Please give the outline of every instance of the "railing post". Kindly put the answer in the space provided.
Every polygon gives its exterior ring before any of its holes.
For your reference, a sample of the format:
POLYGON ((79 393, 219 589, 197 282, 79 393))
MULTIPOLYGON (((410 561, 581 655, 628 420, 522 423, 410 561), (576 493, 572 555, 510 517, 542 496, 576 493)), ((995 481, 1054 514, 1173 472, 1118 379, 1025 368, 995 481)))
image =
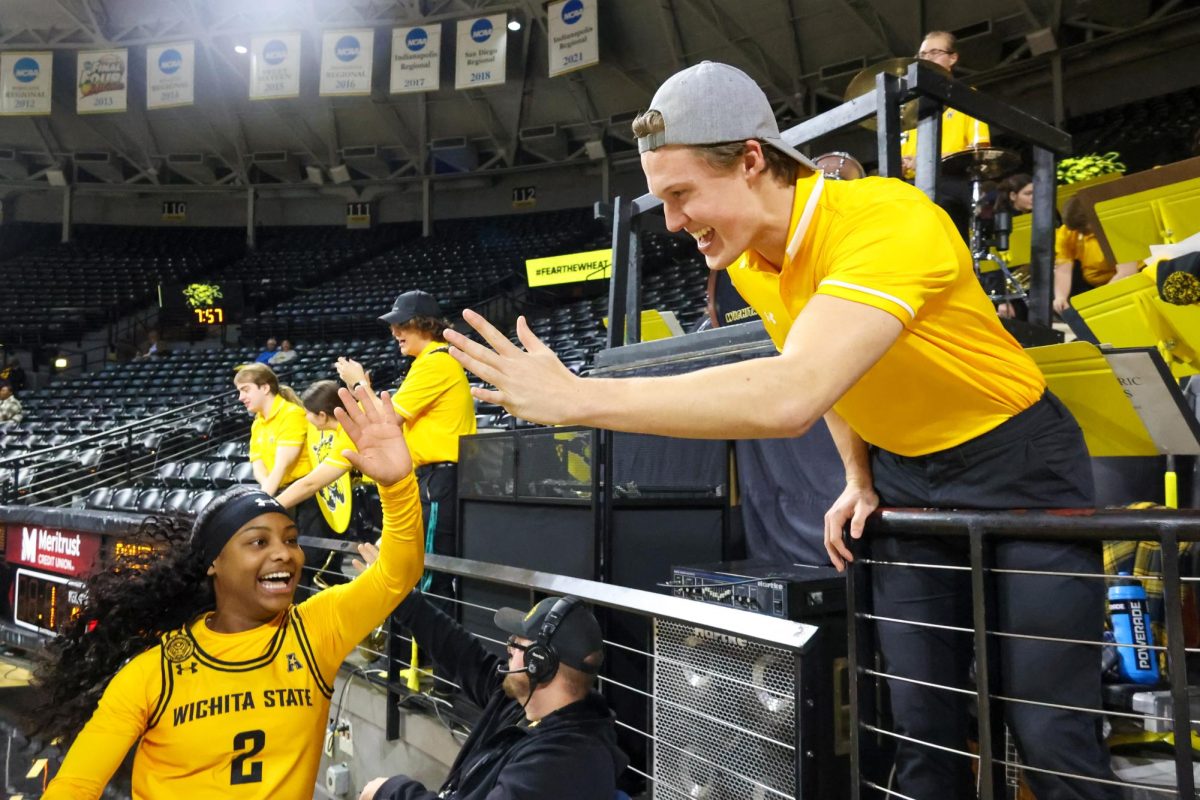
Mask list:
MULTIPOLYGON (((869 663, 871 657, 870 636, 865 633, 866 623, 859 620, 859 614, 870 609, 870 576, 861 574, 865 568, 852 562, 847 569, 846 607, 848 640, 847 678, 849 682, 850 722, 850 800, 860 800, 863 760, 861 751, 864 745, 862 726, 864 707, 864 696, 861 685, 863 663, 869 663)), ((847 545, 851 541, 848 536, 842 535, 847 545)))
POLYGON ((1172 703, 1172 715, 1175 738, 1174 749, 1178 797, 1195 797, 1195 786, 1191 748, 1190 708, 1182 610, 1182 597, 1179 562, 1178 533, 1165 527, 1161 532, 1162 575, 1163 579, 1165 625, 1167 640, 1167 663, 1172 703))
POLYGON ((985 570, 985 554, 984 529, 977 523, 969 523, 968 528, 972 592, 972 610, 976 672, 978 737, 978 779, 980 790, 980 800, 999 800, 1003 798, 1004 770, 997 770, 994 763, 995 743, 1003 740, 1002 714, 993 719, 990 696, 992 680, 995 676, 988 653, 988 582, 985 570))
POLYGON ((399 685, 400 636, 399 626, 395 622, 394 615, 389 615, 388 622, 386 707, 385 728, 385 737, 388 742, 396 741, 400 736, 400 695, 395 687, 399 685))

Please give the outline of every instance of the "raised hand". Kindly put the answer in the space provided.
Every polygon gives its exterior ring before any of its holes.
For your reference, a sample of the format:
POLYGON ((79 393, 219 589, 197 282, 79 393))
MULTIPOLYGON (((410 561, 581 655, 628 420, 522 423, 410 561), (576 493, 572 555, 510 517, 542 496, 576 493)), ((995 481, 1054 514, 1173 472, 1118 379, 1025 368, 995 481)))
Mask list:
POLYGON ((496 390, 472 389, 473 396, 480 400, 501 405, 514 415, 523 419, 544 424, 563 424, 569 422, 571 413, 576 410, 585 390, 584 381, 570 372, 547 346, 542 343, 529 327, 524 317, 517 318, 517 335, 524 349, 515 345, 496 328, 475 312, 465 309, 462 317, 490 344, 490 348, 452 330, 445 330, 446 341, 453 346, 451 353, 465 368, 494 386, 496 390))
POLYGON ((383 486, 395 484, 413 471, 411 456, 407 447, 400 421, 385 391, 378 401, 362 386, 354 394, 342 387, 338 393, 344 407, 335 409, 335 416, 357 448, 357 452, 345 450, 341 453, 357 469, 383 486))

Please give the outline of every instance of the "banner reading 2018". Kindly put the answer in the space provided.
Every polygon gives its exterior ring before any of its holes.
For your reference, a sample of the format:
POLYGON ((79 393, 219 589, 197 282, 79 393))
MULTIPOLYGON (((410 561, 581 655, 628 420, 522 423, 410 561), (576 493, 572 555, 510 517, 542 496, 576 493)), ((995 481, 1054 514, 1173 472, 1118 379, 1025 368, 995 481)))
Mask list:
POLYGON ((461 20, 457 24, 456 68, 455 89, 462 89, 501 84, 505 83, 507 38, 507 19, 505 14, 461 20))
POLYGON ((148 109, 168 108, 193 104, 195 71, 194 42, 185 41, 176 43, 147 46, 146 51, 146 104, 148 109))
POLYGON ((371 90, 374 31, 370 29, 326 31, 322 39, 321 69, 319 95, 324 96, 353 95, 369 95, 371 90))
POLYGON ((251 37, 251 64, 249 97, 253 100, 298 97, 300 92, 300 59, 301 35, 297 32, 251 37))
POLYGON ((599 63, 599 56, 596 0, 563 0, 551 4, 547 7, 549 71, 551 77, 599 63))

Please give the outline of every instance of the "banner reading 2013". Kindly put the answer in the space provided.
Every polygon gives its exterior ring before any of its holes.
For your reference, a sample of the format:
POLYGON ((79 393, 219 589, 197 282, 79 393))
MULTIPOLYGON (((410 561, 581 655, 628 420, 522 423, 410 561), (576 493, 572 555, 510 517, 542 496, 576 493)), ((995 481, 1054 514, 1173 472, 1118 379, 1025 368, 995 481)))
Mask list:
POLYGON ((77 53, 77 114, 123 112, 127 109, 128 65, 128 49, 114 49, 97 51, 81 51, 77 53))
POLYGON ((47 115, 51 113, 52 52, 0 52, 0 115, 47 115))
POLYGON ((456 68, 455 89, 462 89, 501 84, 505 83, 507 38, 506 15, 501 14, 491 16, 460 20, 457 24, 456 68))
POLYGON ((371 90, 374 31, 370 29, 327 31, 322 36, 321 69, 319 95, 324 96, 369 95, 371 90))
POLYGON ((146 47, 146 104, 148 109, 156 109, 192 105, 194 100, 195 61, 193 41, 185 41, 170 44, 154 45, 146 47))
POLYGON ((290 98, 299 96, 301 34, 296 32, 251 37, 250 100, 290 98))
POLYGON ((550 4, 547 9, 549 72, 551 77, 599 63, 596 0, 564 0, 550 4))

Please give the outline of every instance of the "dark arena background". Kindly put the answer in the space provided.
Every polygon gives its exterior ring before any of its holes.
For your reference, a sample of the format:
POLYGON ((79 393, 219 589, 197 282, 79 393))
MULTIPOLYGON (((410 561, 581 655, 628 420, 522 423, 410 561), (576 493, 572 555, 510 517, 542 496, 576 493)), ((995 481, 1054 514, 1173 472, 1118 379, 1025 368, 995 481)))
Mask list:
MULTIPOLYGON (((1200 22, 1191 0, 0 0, 0 731, 4 797, 594 798, 720 800, 1200 797, 1200 482, 1200 22), (764 93, 784 142, 816 161, 788 191, 906 193, 922 208, 942 207, 976 317, 946 340, 988 364, 969 390, 1002 395, 1013 372, 989 341, 1029 368, 1079 424, 1088 453, 1073 461, 1062 443, 1013 434, 995 457, 1004 483, 1094 485, 1074 504, 959 491, 932 500, 886 492, 858 539, 826 520, 850 473, 825 422, 755 434, 743 418, 776 419, 771 407, 816 393, 823 362, 781 391, 728 407, 729 429, 707 425, 702 402, 649 409, 659 426, 630 424, 620 409, 561 415, 573 425, 543 425, 512 412, 444 346, 443 321, 482 343, 462 312, 475 311, 520 349, 519 317, 578 382, 580 410, 598 380, 637 380, 639 409, 675 378, 714 369, 696 395, 732 393, 725 375, 762 376, 788 360, 799 256, 764 293, 705 265, 712 237, 737 239, 729 218, 756 225, 746 208, 697 207, 646 178, 667 150, 641 153, 632 125, 669 76, 708 60, 736 66, 764 93), (198 575, 196 593, 195 634, 136 625, 115 661, 130 603, 166 620, 190 607, 97 583, 117 573, 129 586, 189 553, 192 520, 235 487, 261 488, 288 506, 306 559, 301 573, 252 573, 249 593, 277 598, 285 578, 298 608, 360 575, 358 544, 380 540, 389 493, 356 469, 330 467, 338 418, 319 409, 319 381, 393 394, 416 469, 427 603, 380 614, 328 676, 275 645, 222 662, 204 651, 223 619, 229 581, 198 575), (73 739, 102 696, 100 721, 144 648, 158 648, 147 702, 165 707, 196 670, 245 672, 245 697, 320 712, 286 736, 306 756, 281 755, 269 726, 240 728, 227 688, 117 733, 73 739), (597 618, 604 654, 590 701, 550 704, 574 669, 567 640, 588 612, 557 607, 526 632, 499 629, 494 612, 564 595, 579 597, 597 618), (954 642, 949 678, 904 672, 897 629, 954 642), (166 759, 155 737, 193 714, 229 753, 198 740, 166 759), (918 576, 956 606, 943 618, 893 599, 918 576), (589 734, 530 756, 587 702, 602 710, 589 734), (1049 699, 1022 691, 1049 675, 1096 692, 1049 699), (315 688, 260 689, 258 669, 313 677, 315 688), (929 751, 953 774, 939 792, 920 788, 929 751), (825 526, 856 555, 845 572, 832 568, 825 526), (538 647, 569 665, 537 683, 538 647), (67 753, 92 788, 55 779, 67 753), (62 634, 97 645, 65 665, 62 634), (170 782, 193 769, 217 775, 200 789, 170 782), (146 540, 147 517, 184 534, 146 540)), ((949 402, 921 383, 874 395, 867 429, 945 431, 949 402)), ((926 248, 919 240, 869 263, 894 286, 916 285, 926 248)), ((868 222, 902 236, 923 220, 896 203, 868 222)), ((739 125, 747 111, 725 105, 666 119, 667 138, 698 114, 739 125)), ((926 295, 901 337, 942 313, 926 295)), ((312 622, 295 624, 304 649, 322 646, 312 622)), ((821 331, 829 341, 857 341, 849 323, 821 331)), ((876 471, 891 448, 865 434, 876 471)), ((703 180, 733 179, 696 157, 703 180)))

